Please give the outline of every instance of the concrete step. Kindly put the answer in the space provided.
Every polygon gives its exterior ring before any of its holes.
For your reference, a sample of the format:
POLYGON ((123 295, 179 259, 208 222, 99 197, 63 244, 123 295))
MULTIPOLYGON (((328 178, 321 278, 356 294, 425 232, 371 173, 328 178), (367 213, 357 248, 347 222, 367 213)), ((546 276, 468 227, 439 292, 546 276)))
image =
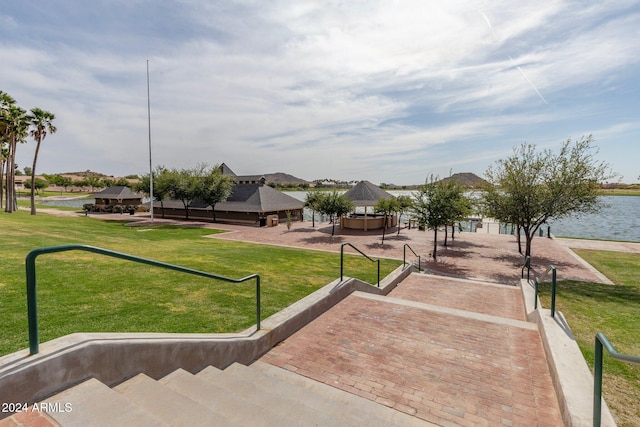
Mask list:
POLYGON ((87 426, 106 427, 118 426, 149 427, 170 425, 153 414, 141 408, 96 379, 90 379, 43 401, 48 404, 71 404, 71 411, 55 410, 46 413, 63 427, 83 427, 87 426))
POLYGON ((131 402, 173 426, 192 426, 196 425, 235 426, 236 424, 182 394, 171 389, 144 374, 140 374, 113 388, 131 402))
POLYGON ((235 423, 240 426, 281 426, 296 425, 284 414, 278 414, 246 400, 244 396, 237 394, 203 378, 191 374, 181 369, 180 368, 158 381, 167 387, 184 395, 235 423))
MULTIPOLYGON (((271 377, 264 378, 260 375, 255 375, 254 370, 243 365, 235 363, 221 372, 212 367, 204 369, 196 375, 236 393, 255 404, 280 414, 284 414, 296 425, 312 425, 331 426, 335 425, 348 426, 354 424, 333 415, 330 411, 324 411, 328 406, 318 397, 307 392, 302 399, 299 394, 302 390, 287 383, 271 377)), ((345 408, 340 408, 342 414, 345 408)))
POLYGON ((433 424, 369 400, 280 368, 257 360, 249 367, 235 364, 225 370, 236 375, 242 371, 251 371, 250 375, 265 385, 277 380, 278 387, 286 388, 289 392, 288 397, 299 402, 297 404, 307 403, 341 421, 343 425, 396 426, 435 426, 433 424))

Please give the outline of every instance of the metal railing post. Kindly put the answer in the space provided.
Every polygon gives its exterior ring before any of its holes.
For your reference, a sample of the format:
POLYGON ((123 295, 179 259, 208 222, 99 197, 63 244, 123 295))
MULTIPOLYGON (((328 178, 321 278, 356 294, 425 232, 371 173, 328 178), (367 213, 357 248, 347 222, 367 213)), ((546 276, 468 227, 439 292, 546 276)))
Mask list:
POLYGON ((603 352, 603 346, 599 339, 599 332, 595 339, 594 373, 594 389, 593 412, 593 427, 600 427, 601 423, 602 378, 603 352))
POLYGON ((259 331, 261 328, 261 307, 260 286, 260 276, 256 274, 256 320, 257 330, 259 331))
POLYGON ((640 364, 640 356, 634 356, 617 352, 613 346, 602 332, 598 332, 595 337, 594 374, 594 389, 593 412, 593 426, 598 427, 601 425, 602 386, 603 362, 603 348, 607 350, 608 354, 614 359, 623 362, 635 364, 640 364))
POLYGON ((552 283, 551 304, 551 316, 553 319, 555 315, 556 293, 556 270, 555 266, 552 266, 552 283))
POLYGON ((39 335, 37 309, 36 279, 35 260, 37 254, 32 251, 27 256, 25 260, 26 270, 27 301, 28 315, 28 330, 30 355, 38 354, 39 350, 39 335))
POLYGON ((344 281, 343 280, 344 262, 344 248, 345 244, 343 244, 341 245, 340 256, 340 282, 344 281))

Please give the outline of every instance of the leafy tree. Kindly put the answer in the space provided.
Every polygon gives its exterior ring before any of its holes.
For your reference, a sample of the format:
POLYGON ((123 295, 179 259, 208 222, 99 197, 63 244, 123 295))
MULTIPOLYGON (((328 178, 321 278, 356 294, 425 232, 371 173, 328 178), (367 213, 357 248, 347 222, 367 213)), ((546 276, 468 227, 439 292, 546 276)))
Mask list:
MULTIPOLYGON (((154 200, 160 202, 162 218, 165 218, 163 202, 172 193, 170 192, 172 181, 176 178, 168 169, 163 166, 157 166, 153 172, 153 194, 154 200)), ((151 196, 150 179, 149 173, 142 176, 139 183, 134 186, 135 191, 142 192, 148 196, 151 196)))
POLYGON ((32 182, 33 181, 29 181, 25 182, 25 188, 38 192, 49 187, 49 182, 43 178, 37 177, 33 182, 34 183, 34 187, 32 187, 32 182))
POLYGON ((454 180, 439 180, 431 175, 415 196, 414 210, 418 218, 419 223, 426 228, 431 228, 434 232, 434 245, 432 255, 435 261, 437 258, 437 235, 439 227, 445 227, 460 218, 470 204, 463 194, 462 187, 457 184, 454 180))
POLYGON ((323 198, 326 197, 326 193, 322 192, 315 191, 307 192, 305 201, 304 206, 312 210, 312 227, 315 227, 315 212, 320 210, 323 203, 323 198))
POLYGON ((32 172, 32 168, 27 166, 26 165, 23 169, 25 175, 30 176, 32 172))
POLYGON ((412 209, 414 204, 414 200, 411 196, 402 195, 398 196, 397 195, 398 209, 399 216, 398 221, 398 228, 397 235, 399 235, 401 227, 400 228, 401 219, 402 215, 406 212, 412 209))
POLYGON ((168 173, 167 177, 168 181, 168 190, 171 198, 182 201, 185 210, 185 219, 189 220, 189 206, 194 199, 198 197, 199 188, 201 179, 198 168, 193 168, 191 169, 180 169, 182 170, 171 169, 168 173))
POLYGON ((55 118, 54 114, 36 107, 32 109, 29 119, 31 129, 30 132, 31 137, 36 141, 36 146, 34 154, 33 163, 31 170, 31 190, 30 194, 31 202, 31 215, 35 215, 36 211, 34 194, 35 190, 35 179, 36 167, 40 146, 46 135, 55 133, 58 129, 52 124, 55 118))
POLYGON ((599 183, 612 177, 607 164, 596 160, 597 149, 593 146, 593 139, 591 135, 577 141, 567 140, 563 142, 559 152, 555 153, 548 149, 537 153, 535 145, 524 144, 515 148, 513 155, 505 159, 499 160, 485 172, 489 185, 484 193, 482 202, 484 212, 500 221, 513 223, 524 232, 526 240, 525 256, 530 256, 532 240, 540 226, 548 221, 579 213, 595 212, 601 207, 598 198, 599 183))
MULTIPOLYGON (((454 238, 455 228, 455 222, 457 222, 467 218, 472 213, 472 204, 469 198, 465 196, 465 187, 457 181, 453 179, 449 179, 442 183, 441 184, 447 201, 445 204, 449 210, 447 216, 451 219, 449 224, 452 228, 452 238, 454 238)), ((444 246, 447 246, 448 232, 448 227, 445 225, 445 237, 444 246)))
POLYGON ((234 185, 234 180, 232 176, 224 175, 219 164, 213 167, 208 169, 204 164, 196 168, 201 181, 197 187, 197 197, 213 208, 212 209, 213 221, 216 222, 215 205, 227 199, 231 193, 234 185))
POLYGON ((381 213, 384 215, 384 219, 382 239, 382 244, 384 244, 385 232, 387 227, 388 217, 399 210, 399 205, 398 201, 396 197, 392 197, 388 199, 379 199, 373 210, 377 213, 381 213))
POLYGON ((332 226, 332 237, 335 233, 335 221, 333 220, 334 216, 339 217, 345 215, 354 209, 353 202, 334 190, 334 191, 323 196, 322 201, 319 207, 318 211, 323 214, 327 215, 331 218, 332 226))

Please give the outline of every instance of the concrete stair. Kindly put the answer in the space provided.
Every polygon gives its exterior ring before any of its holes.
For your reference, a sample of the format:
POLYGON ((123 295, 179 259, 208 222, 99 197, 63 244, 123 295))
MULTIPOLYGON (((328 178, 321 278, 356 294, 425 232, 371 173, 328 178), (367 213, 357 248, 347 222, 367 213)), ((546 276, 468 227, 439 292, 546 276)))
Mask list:
POLYGON ((54 411, 47 414, 62 427, 76 426, 266 426, 427 426, 431 424, 371 401, 257 360, 249 367, 236 363, 223 370, 209 367, 194 375, 181 368, 156 381, 142 373, 112 388, 95 379, 87 380, 44 401, 50 405, 71 403, 72 411, 54 411))

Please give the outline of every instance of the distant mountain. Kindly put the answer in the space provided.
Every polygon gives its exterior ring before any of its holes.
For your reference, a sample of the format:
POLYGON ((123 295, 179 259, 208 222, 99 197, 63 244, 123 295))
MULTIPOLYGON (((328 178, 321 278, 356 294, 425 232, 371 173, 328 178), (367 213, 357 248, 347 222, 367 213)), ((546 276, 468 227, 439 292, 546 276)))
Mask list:
POLYGON ((469 189, 477 189, 489 183, 483 179, 472 173, 456 173, 449 177, 443 178, 442 181, 448 181, 450 178, 458 182, 466 188, 469 189))

